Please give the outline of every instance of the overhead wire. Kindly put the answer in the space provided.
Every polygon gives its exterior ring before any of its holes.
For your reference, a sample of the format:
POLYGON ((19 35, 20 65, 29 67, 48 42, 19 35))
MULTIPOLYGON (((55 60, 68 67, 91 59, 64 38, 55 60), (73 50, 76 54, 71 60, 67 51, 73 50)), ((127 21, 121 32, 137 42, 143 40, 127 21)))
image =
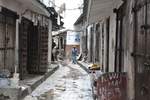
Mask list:
MULTIPOLYGON (((82 5, 76 8, 71 8, 69 9, 70 8, 65 8, 65 10, 76 10, 83 9, 83 3, 82 5)), ((61 7, 56 5, 53 1, 50 0, 48 1, 52 3, 54 7, 61 9, 63 8, 61 7)))

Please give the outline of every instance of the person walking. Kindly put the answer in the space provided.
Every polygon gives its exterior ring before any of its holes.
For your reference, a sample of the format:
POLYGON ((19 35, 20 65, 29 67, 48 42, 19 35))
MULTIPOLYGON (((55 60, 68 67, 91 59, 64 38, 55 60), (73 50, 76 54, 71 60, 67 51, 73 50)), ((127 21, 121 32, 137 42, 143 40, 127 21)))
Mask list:
POLYGON ((58 60, 57 57, 59 53, 58 48, 56 45, 53 49, 53 53, 54 61, 57 61, 58 60))
POLYGON ((73 45, 72 52, 72 63, 75 64, 77 63, 77 59, 76 59, 78 52, 77 48, 74 46, 73 45))
POLYGON ((54 61, 55 60, 54 55, 54 50, 53 50, 56 45, 56 42, 55 44, 54 39, 52 39, 52 54, 51 58, 52 56, 52 61, 54 61))

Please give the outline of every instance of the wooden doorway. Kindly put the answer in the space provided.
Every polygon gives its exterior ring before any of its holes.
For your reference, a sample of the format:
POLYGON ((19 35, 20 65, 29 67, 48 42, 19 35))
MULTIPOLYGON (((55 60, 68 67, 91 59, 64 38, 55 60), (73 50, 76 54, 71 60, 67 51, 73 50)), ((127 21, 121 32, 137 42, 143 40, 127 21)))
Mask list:
POLYGON ((135 6, 133 10, 134 10, 134 26, 135 30, 134 35, 134 52, 132 54, 133 58, 134 56, 135 64, 135 98, 136 96, 135 100, 150 100, 150 66, 150 32, 150 0, 137 0, 135 6))

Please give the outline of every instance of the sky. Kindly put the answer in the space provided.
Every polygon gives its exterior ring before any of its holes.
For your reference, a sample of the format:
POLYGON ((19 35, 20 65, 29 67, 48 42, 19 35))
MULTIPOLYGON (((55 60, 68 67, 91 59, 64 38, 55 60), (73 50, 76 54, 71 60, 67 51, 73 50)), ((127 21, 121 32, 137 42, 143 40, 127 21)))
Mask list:
MULTIPOLYGON (((53 0, 55 1, 55 5, 58 6, 57 8, 56 6, 56 12, 58 9, 59 6, 60 8, 61 4, 65 3, 66 5, 66 10, 63 15, 64 17, 63 22, 64 20, 64 27, 67 29, 73 29, 73 25, 78 18, 81 14, 82 13, 80 9, 70 10, 71 9, 77 8, 81 6, 83 4, 83 0, 53 0)), ((47 4, 45 5, 48 5, 48 1, 50 0, 45 0, 43 1, 47 4)))

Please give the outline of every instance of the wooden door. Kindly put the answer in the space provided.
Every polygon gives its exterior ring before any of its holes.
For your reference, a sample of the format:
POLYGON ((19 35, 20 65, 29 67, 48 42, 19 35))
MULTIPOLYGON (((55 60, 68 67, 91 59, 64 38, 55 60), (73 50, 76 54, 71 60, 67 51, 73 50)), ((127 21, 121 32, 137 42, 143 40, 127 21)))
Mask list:
POLYGON ((27 19, 26 18, 22 18, 21 23, 19 27, 20 27, 19 34, 19 66, 20 78, 23 79, 25 74, 27 74, 27 62, 28 58, 27 60, 28 50, 28 38, 29 28, 32 23, 27 19))
POLYGON ((135 61, 135 93, 136 99, 134 100, 150 100, 150 0, 138 0, 137 2, 136 0, 136 5, 134 9, 133 8, 134 12, 135 16, 134 15, 135 27, 135 41, 134 46, 135 44, 135 50, 133 54, 135 61))
MULTIPOLYGON (((4 12, 0 13, 0 70, 4 70, 5 69, 11 71, 9 72, 14 72, 15 60, 15 33, 16 23, 16 19, 13 15, 13 14, 9 12, 12 12, 7 10, 8 13, 7 14, 4 12), (10 13, 10 17, 9 15, 10 13)), ((3 8, 2 11, 4 10, 3 8)))

